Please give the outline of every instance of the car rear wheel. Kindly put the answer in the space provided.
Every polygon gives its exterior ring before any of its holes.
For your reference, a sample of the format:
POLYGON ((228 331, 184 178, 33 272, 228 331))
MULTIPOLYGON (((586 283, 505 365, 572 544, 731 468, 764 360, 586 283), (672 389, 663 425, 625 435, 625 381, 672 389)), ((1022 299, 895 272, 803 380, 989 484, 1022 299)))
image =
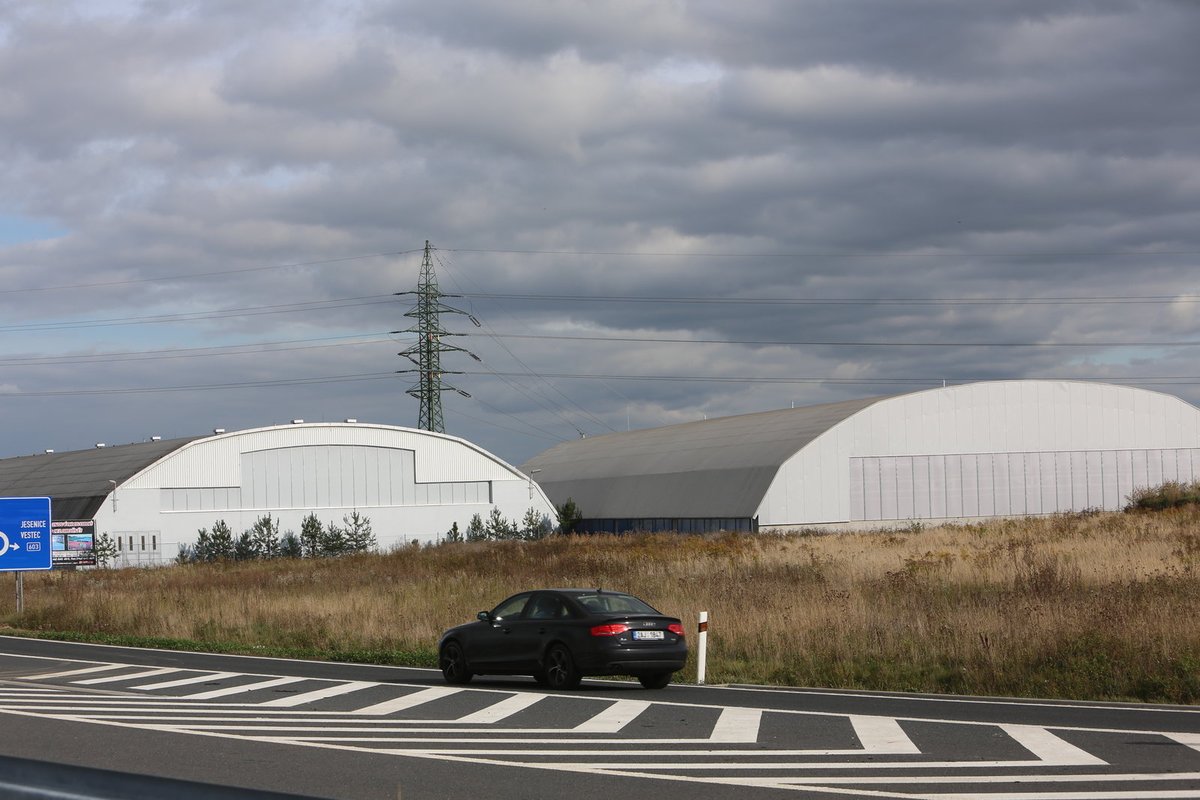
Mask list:
POLYGON ((581 681, 581 675, 575 665, 574 660, 570 652, 564 645, 554 645, 547 653, 543 672, 547 686, 556 690, 577 688, 581 681))
POLYGON ((469 682, 474 674, 469 670, 465 655, 460 644, 455 641, 450 641, 443 646, 440 658, 440 666, 446 682, 452 684, 464 684, 469 682))
POLYGON ((660 672, 651 674, 639 675, 638 680, 645 689, 663 689, 669 684, 672 676, 672 672, 660 672))

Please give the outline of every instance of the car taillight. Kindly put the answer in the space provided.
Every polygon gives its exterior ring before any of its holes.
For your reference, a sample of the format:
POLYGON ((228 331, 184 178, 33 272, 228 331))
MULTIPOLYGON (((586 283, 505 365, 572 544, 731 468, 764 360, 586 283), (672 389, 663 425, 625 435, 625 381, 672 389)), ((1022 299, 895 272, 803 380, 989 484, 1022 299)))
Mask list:
POLYGON ((616 636, 629 631, 629 626, 625 624, 605 624, 592 627, 590 631, 591 636, 597 637, 608 636, 616 636))
POLYGON ((682 637, 685 635, 683 626, 678 623, 670 623, 667 628, 668 631, 682 637))

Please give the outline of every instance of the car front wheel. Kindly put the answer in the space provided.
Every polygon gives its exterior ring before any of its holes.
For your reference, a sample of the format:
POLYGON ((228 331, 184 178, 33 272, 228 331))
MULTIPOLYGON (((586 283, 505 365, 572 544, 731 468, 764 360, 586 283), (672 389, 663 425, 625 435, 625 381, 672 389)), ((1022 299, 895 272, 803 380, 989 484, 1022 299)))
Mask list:
POLYGON ((580 684, 582 677, 575 665, 574 660, 569 650, 561 645, 555 645, 547 653, 543 673, 546 684, 551 689, 560 690, 577 688, 580 684))
POLYGON ((443 646, 440 657, 440 667, 446 682, 452 684, 464 684, 469 682, 474 675, 468 667, 465 655, 461 646, 458 642, 450 641, 443 646))
POLYGON ((672 672, 661 672, 637 676, 638 680, 645 689, 663 689, 669 684, 672 676, 672 672))

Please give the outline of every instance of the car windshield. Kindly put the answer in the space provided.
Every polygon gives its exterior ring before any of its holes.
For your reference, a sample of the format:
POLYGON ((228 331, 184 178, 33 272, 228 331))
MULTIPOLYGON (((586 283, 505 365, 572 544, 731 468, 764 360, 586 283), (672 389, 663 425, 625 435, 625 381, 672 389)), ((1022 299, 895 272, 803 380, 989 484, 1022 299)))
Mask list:
POLYGON ((590 594, 578 595, 574 599, 587 611, 595 613, 613 613, 660 614, 657 610, 632 595, 605 593, 590 594))

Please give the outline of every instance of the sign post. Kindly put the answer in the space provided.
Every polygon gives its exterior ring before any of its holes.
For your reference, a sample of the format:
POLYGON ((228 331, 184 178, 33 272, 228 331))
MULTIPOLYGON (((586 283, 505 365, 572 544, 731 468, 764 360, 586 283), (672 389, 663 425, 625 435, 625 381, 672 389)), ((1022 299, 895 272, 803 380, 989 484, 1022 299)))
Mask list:
POLYGON ((0 498, 0 571, 12 571, 16 573, 17 587, 17 612, 24 613, 24 595, 23 572, 34 570, 49 570, 52 566, 51 541, 51 506, 49 497, 0 498))

